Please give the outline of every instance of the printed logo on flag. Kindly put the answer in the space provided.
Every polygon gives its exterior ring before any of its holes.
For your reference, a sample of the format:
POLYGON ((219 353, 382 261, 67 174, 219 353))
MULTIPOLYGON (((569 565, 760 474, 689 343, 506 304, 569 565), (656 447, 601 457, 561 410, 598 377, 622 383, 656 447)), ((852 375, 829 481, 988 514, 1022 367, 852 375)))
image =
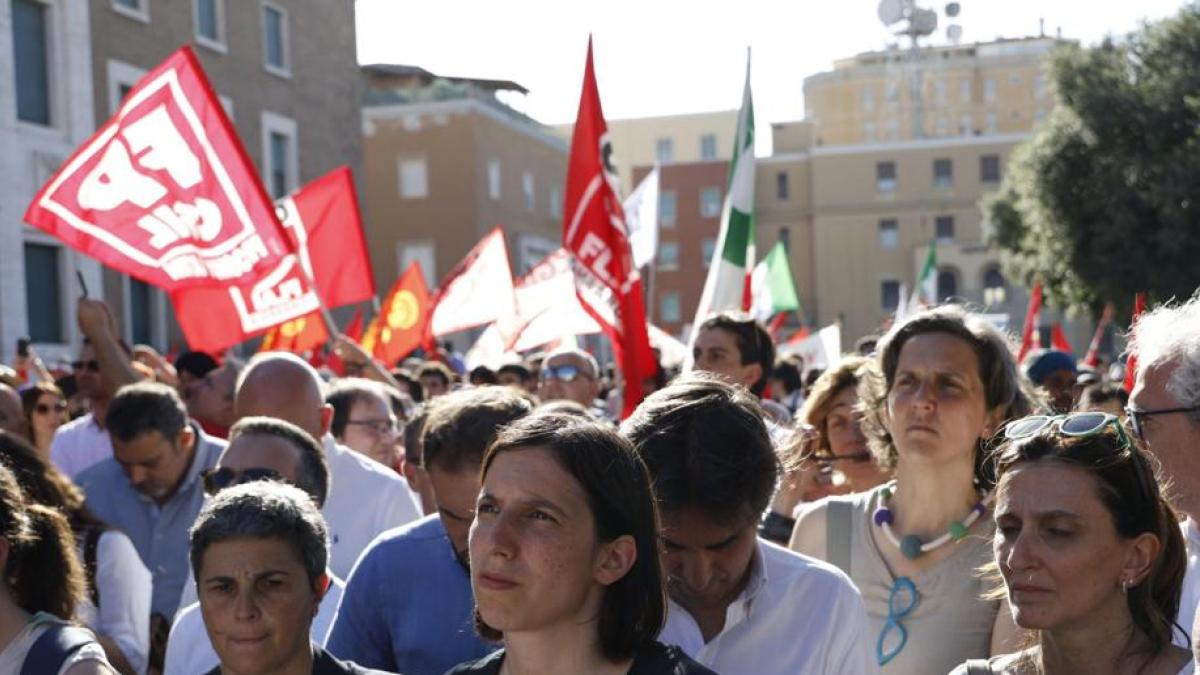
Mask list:
POLYGON ((229 289, 231 299, 236 309, 244 331, 249 332, 271 327, 281 322, 316 311, 320 306, 320 301, 312 286, 314 275, 307 244, 308 235, 293 199, 287 198, 276 204, 276 213, 297 253, 286 255, 277 267, 259 282, 248 288, 244 286, 234 286, 229 289))

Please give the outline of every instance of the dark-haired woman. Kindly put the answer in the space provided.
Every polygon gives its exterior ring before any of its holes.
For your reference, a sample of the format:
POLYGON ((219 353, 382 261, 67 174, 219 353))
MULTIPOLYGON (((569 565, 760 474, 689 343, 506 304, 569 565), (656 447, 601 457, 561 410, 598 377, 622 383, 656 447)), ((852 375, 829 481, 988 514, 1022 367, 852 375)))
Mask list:
POLYGON ((1056 675, 1060 673, 1186 675, 1194 673, 1189 651, 1171 644, 1178 609, 1186 560, 1177 515, 1162 496, 1153 467, 1114 414, 1087 412, 1060 417, 1032 416, 1008 424, 997 458, 998 485, 994 515, 996 530, 993 545, 996 564, 1015 623, 1032 633, 1033 645, 1021 651, 959 666, 954 675, 985 673, 1056 675))
POLYGON ((12 472, 0 464, 0 591, 0 674, 33 672, 39 675, 108 675, 112 673, 101 646, 87 633, 68 624, 83 593, 83 573, 74 552, 74 541, 65 518, 55 510, 37 504, 27 504, 12 472), (54 651, 36 664, 27 662, 35 645, 55 639, 70 647, 54 651))
POLYGON ((49 460, 52 439, 56 430, 67 421, 67 404, 62 391, 52 382, 40 381, 21 391, 21 398, 26 421, 27 439, 44 459, 49 460))
POLYGON ((477 626, 483 636, 501 640, 505 648, 483 659, 453 668, 453 674, 556 675, 562 673, 629 675, 706 675, 713 672, 693 662, 676 647, 667 647, 654 640, 665 620, 666 600, 658 549, 658 521, 646 469, 628 442, 607 427, 571 415, 537 414, 515 422, 500 434, 484 458, 482 488, 470 534, 471 578, 477 606, 477 626))

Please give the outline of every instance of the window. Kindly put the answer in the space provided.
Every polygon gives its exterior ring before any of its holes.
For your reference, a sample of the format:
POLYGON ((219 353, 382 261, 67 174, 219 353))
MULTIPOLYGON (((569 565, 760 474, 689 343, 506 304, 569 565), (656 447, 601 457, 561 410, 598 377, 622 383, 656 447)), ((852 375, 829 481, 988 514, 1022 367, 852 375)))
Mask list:
POLYGON ((881 248, 890 250, 897 248, 899 242, 898 229, 898 221, 895 219, 884 219, 879 221, 878 225, 879 235, 879 241, 881 248))
POLYGON ((427 240, 409 240, 397 242, 397 270, 404 271, 414 262, 420 265, 427 287, 435 289, 437 282, 437 274, 435 252, 435 243, 427 240))
POLYGON ((719 187, 706 187, 701 190, 700 195, 700 216, 706 218, 710 218, 719 216, 722 207, 721 200, 721 191, 719 187))
POLYGON ((1046 84, 1045 75, 1038 73, 1034 78, 1034 83, 1035 97, 1039 99, 1043 98, 1046 93, 1046 84))
POLYGON ((561 218, 562 214, 562 199, 560 189, 555 186, 550 188, 550 215, 554 218, 561 218))
POLYGON ((789 178, 786 171, 781 171, 776 173, 776 187, 777 199, 783 201, 788 200, 790 192, 789 178))
POLYGON ((399 192, 402 199, 415 199, 427 197, 429 193, 428 188, 428 179, 427 162, 425 157, 402 157, 398 159, 399 192))
POLYGON ((998 266, 991 266, 984 272, 983 279, 983 301, 986 306, 1001 305, 1006 302, 1006 287, 1005 280, 998 266))
POLYGON ((489 197, 494 200, 499 200, 501 197, 501 165, 499 159, 493 159, 488 162, 487 170, 488 188, 489 197))
POLYGON ((942 158, 933 160, 933 183, 935 187, 950 187, 953 183, 953 175, 952 160, 947 158, 942 158))
POLYGON ((226 52, 224 28, 224 0, 194 0, 195 35, 197 43, 223 53, 226 52))
POLYGON ((988 112, 986 115, 986 129, 987 133, 997 133, 998 129, 997 116, 996 112, 988 112))
POLYGON ((715 251, 716 239, 711 237, 709 238, 704 238, 701 243, 702 251, 701 250, 703 265, 707 269, 710 265, 715 251))
POLYGON ((872 120, 865 120, 863 124, 863 133, 865 141, 872 141, 876 140, 876 123, 872 120))
POLYGON ((887 121, 886 135, 888 139, 893 140, 899 138, 899 119, 892 118, 887 121))
POLYGON ((664 190, 660 193, 659 202, 659 214, 660 224, 665 227, 674 227, 677 217, 677 192, 664 190))
POLYGON ((960 103, 971 103, 972 84, 970 79, 962 79, 959 83, 959 95, 960 103))
POLYGON ((877 190, 882 193, 890 193, 894 191, 896 186, 896 169, 894 161, 885 161, 876 163, 876 168, 877 190))
POLYGON ((973 120, 971 115, 965 113, 960 120, 960 133, 963 135, 970 135, 972 132, 973 120))
POLYGON ((149 22, 149 11, 148 4, 149 0, 112 0, 112 7, 118 13, 131 18, 144 22, 149 22))
POLYGON ((955 218, 952 216, 944 215, 935 217, 935 225, 936 237, 938 242, 953 242, 955 235, 955 218))
POLYGON ((998 155, 984 155, 980 157, 980 182, 998 182, 1000 179, 1000 164, 998 155))
POLYGON ((945 105, 947 96, 946 93, 946 83, 943 79, 938 79, 933 82, 933 97, 937 105, 945 105))
POLYGON ((681 311, 680 294, 677 292, 663 293, 660 297, 660 320, 664 323, 678 323, 681 319, 681 311))
POLYGON ((673 161, 673 142, 671 138, 661 138, 656 140, 656 158, 658 162, 665 163, 673 161))
POLYGON ((888 82, 886 86, 886 99, 889 101, 898 101, 899 97, 899 84, 898 80, 894 79, 888 82))
POLYGON ((873 85, 864 85, 862 100, 863 103, 862 107, 864 112, 873 112, 875 108, 875 91, 873 85))
POLYGON ((12 33, 15 67, 17 118, 22 121, 47 126, 51 124, 50 107, 47 20, 48 6, 37 0, 12 0, 12 33))
POLYGON ((28 325, 27 334, 34 343, 63 343, 63 323, 60 288, 60 265, 59 247, 55 246, 26 242, 24 246, 26 308, 28 325))
POLYGON ((995 102, 996 96, 997 85, 995 77, 987 77, 984 82, 984 102, 990 104, 995 102))
POLYGON ((533 211, 535 207, 534 176, 530 173, 526 172, 522 174, 522 192, 524 201, 524 205, 527 211, 533 211))
POLYGON ((295 122, 289 118, 266 111, 262 111, 261 116, 263 139, 263 155, 264 181, 272 198, 281 198, 299 186, 297 145, 297 130, 295 122))
POLYGON ((109 114, 115 115, 122 104, 139 79, 145 75, 146 71, 126 63, 114 60, 108 60, 106 65, 109 102, 109 114))
POLYGON ((955 271, 946 269, 947 270, 940 270, 937 275, 937 287, 936 291, 938 302, 941 303, 954 300, 958 295, 957 283, 958 279, 955 271))
POLYGON ((712 160, 717 158, 717 142, 715 134, 705 134, 700 137, 700 156, 702 160, 712 160))
POLYGON ((886 280, 881 282, 881 308, 886 312, 891 313, 895 311, 899 305, 900 299, 900 282, 893 280, 886 280))
POLYGON ((277 75, 290 76, 289 50, 287 28, 287 16, 285 10, 275 5, 263 4, 263 13, 264 62, 267 70, 277 75))
POLYGON ((935 136, 944 136, 949 135, 950 125, 949 119, 947 115, 943 113, 939 113, 936 117, 935 130, 935 136))
POLYGON ((133 278, 128 278, 128 308, 129 338, 135 344, 153 344, 152 325, 153 304, 152 287, 144 282, 133 278))
POLYGON ((658 251, 658 269, 663 270, 676 270, 679 266, 679 246, 677 242, 665 241, 660 241, 658 251))

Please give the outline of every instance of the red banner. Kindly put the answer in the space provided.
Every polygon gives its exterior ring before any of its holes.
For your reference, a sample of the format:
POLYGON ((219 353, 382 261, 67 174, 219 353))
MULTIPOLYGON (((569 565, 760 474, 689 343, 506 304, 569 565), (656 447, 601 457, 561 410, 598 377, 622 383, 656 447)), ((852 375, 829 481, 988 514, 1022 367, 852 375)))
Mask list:
POLYGON ((319 311, 285 322, 269 330, 259 348, 258 352, 279 351, 288 351, 302 356, 311 352, 316 353, 330 338, 319 311))
POLYGON ((1113 318, 1114 310, 1113 302, 1110 302, 1105 305, 1084 359, 1084 364, 1097 369, 1100 365, 1100 345, 1107 327, 1113 318))
POLYGON ((195 287, 217 287, 232 283, 253 283, 275 267, 290 249, 256 173, 191 49, 183 46, 138 82, 114 117, 85 142, 36 195, 25 215, 26 221, 109 266, 167 290, 195 287))
POLYGON ((421 266, 414 261, 392 288, 382 304, 379 312, 368 327, 362 341, 364 350, 390 367, 420 346, 429 321, 431 301, 421 266))
POLYGON ((574 129, 568 170, 564 214, 563 246, 573 254, 577 294, 586 311, 593 316, 611 340, 617 362, 624 377, 622 417, 628 417, 643 398, 642 381, 655 376, 656 367, 647 332, 642 285, 633 261, 618 185, 611 145, 594 75, 591 40, 589 39, 583 86, 578 114, 574 129))
MULTIPOLYGON (((1137 368, 1137 358, 1136 351, 1131 351, 1126 361, 1125 368, 1125 376, 1123 384, 1124 390, 1128 393, 1132 393, 1135 384, 1137 368)), ((1145 309, 1145 293, 1136 293, 1135 300, 1130 325, 1130 334, 1145 309)))
POLYGON ((1040 281, 1034 283, 1023 327, 1021 347, 1017 359, 1018 365, 1022 364, 1025 357, 1035 345, 1040 346, 1040 335, 1037 335, 1037 322, 1042 302, 1042 286, 1040 281))

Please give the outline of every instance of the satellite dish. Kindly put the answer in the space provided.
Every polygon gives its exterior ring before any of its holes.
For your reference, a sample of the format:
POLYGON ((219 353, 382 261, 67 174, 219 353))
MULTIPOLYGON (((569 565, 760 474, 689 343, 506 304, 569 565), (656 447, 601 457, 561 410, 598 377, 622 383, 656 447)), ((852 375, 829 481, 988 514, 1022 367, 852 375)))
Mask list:
POLYGON ((949 2, 945 7, 945 13, 947 17, 953 18, 958 16, 961 10, 961 5, 957 2, 949 2))
POLYGON ((891 25, 897 23, 903 19, 903 6, 901 0, 881 0, 878 6, 877 13, 880 20, 886 25, 891 25))
POLYGON ((913 35, 920 36, 927 36, 932 34, 937 28, 938 20, 938 16, 935 11, 923 9, 915 9, 910 18, 910 28, 908 32, 913 35))
POLYGON ((962 26, 954 24, 947 27, 946 35, 951 42, 956 43, 961 39, 963 32, 962 26))

